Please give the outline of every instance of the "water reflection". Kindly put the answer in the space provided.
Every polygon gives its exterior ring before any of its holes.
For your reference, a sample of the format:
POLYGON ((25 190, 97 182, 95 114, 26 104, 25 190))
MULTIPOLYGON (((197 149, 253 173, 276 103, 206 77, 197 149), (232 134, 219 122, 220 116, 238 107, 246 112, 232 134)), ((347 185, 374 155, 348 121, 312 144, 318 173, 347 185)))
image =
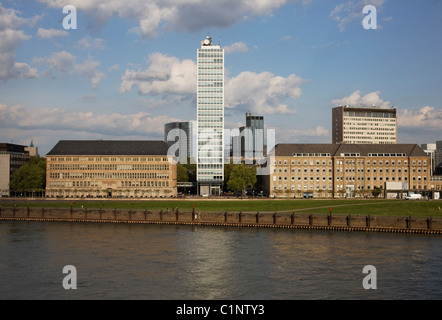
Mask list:
POLYGON ((298 230, 248 229, 191 226, 17 222, 1 222, 0 227, 0 297, 9 299, 242 299, 442 299, 442 238, 433 236, 388 234, 354 233, 298 230), (78 289, 74 291, 62 289, 62 267, 69 264, 76 266, 78 273, 78 289), (368 264, 376 266, 378 277, 378 290, 364 290, 362 286, 362 268, 368 264))

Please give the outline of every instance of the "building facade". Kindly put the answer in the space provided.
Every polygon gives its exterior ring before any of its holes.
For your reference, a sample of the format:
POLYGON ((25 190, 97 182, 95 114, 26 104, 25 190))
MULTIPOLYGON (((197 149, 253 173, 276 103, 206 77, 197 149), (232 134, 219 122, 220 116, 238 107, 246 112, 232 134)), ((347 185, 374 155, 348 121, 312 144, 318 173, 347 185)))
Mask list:
POLYGON ((197 181, 199 194, 208 194, 217 195, 221 194, 224 177, 224 50, 218 45, 214 45, 210 36, 207 36, 207 38, 201 42, 201 46, 197 51, 197 162, 197 181))
POLYGON ((412 191, 419 192, 427 190, 436 189, 438 185, 430 182, 431 174, 430 158, 418 145, 408 144, 385 145, 375 144, 278 144, 272 151, 270 162, 270 175, 264 177, 264 192, 271 197, 295 197, 336 198, 371 197, 374 190, 382 190, 381 196, 387 196, 386 183, 393 182, 401 186, 399 191, 395 187, 395 197, 399 195, 400 191, 407 192, 412 191))
POLYGON ((178 147, 175 155, 179 163, 187 163, 188 158, 194 158, 193 149, 193 123, 189 121, 190 122, 176 122, 166 123, 164 126, 164 140, 168 142, 169 148, 177 143, 179 144, 175 146, 178 147), (168 135, 170 134, 172 138, 176 139, 172 141, 168 141, 168 135))
POLYGON ((264 134, 264 117, 253 115, 250 113, 246 113, 246 125, 239 128, 238 135, 231 137, 231 148, 230 157, 240 158, 242 162, 248 162, 252 163, 257 160, 261 159, 265 157, 264 134))
POLYGON ((435 143, 433 144, 421 144, 421 147, 424 151, 430 158, 431 164, 431 174, 432 176, 435 171, 436 163, 435 155, 436 157, 436 145, 435 143))
POLYGON ((31 157, 28 150, 26 146, 9 143, 0 143, 0 196, 11 196, 9 185, 10 182, 13 178, 14 174, 21 166, 25 164, 29 161, 31 157))
POLYGON ((169 163, 167 155, 168 145, 163 141, 106 141, 102 140, 90 141, 75 140, 71 141, 60 141, 47 155, 46 197, 96 197, 120 198, 135 197, 139 198, 156 197, 175 197, 177 192, 177 181, 176 164, 169 163))
POLYGON ((397 144, 397 109, 369 108, 357 108, 345 106, 340 106, 332 109, 332 143, 363 144, 397 144))

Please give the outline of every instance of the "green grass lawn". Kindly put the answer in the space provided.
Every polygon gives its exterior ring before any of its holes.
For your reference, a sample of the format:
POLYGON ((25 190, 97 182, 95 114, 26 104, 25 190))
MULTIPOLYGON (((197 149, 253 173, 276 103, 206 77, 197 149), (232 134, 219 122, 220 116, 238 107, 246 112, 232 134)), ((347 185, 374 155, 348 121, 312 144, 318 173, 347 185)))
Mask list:
MULTIPOLYGON (((241 211, 246 212, 271 212, 280 211, 304 213, 328 214, 331 208, 333 214, 338 214, 399 216, 407 216, 442 217, 442 211, 438 210, 438 207, 442 207, 442 200, 431 201, 417 200, 354 200, 350 199, 346 200, 317 200, 313 199, 303 200, 276 200, 272 199, 252 200, 224 200, 220 201, 212 200, 199 200, 195 199, 195 201, 187 200, 168 200, 110 201, 94 201, 72 200, 72 204, 74 208, 78 208, 83 207, 92 209, 96 208, 121 209, 147 209, 154 210, 178 208, 181 211, 191 211, 194 204, 197 211, 224 211, 237 212, 241 211)), ((43 207, 47 208, 54 207, 71 207, 71 200, 59 200, 43 202, 35 201, 27 202, 15 201, 14 204, 21 207, 43 207)), ((13 202, 3 199, 0 203, 3 207, 11 206, 13 202)))

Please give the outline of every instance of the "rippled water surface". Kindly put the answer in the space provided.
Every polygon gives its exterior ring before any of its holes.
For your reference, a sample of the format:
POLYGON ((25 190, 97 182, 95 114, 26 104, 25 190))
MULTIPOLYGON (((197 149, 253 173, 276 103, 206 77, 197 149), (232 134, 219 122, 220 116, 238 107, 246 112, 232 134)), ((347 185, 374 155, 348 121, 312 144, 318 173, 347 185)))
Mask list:
POLYGON ((168 225, 26 222, 9 222, 0 222, 0 299, 267 299, 442 299, 442 236, 360 233, 252 228, 178 226, 168 225), (365 265, 375 265, 377 273, 377 290, 365 290, 361 284, 365 276, 362 272, 365 265), (77 290, 67 290, 63 288, 63 268, 66 264, 75 266, 77 273, 77 290))

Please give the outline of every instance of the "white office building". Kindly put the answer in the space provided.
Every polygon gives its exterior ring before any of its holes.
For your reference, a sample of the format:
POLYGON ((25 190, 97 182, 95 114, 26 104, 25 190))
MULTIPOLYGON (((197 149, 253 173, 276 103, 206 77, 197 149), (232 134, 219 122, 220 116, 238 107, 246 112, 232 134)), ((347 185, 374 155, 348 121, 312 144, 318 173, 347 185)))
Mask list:
POLYGON ((374 108, 361 108, 345 106, 340 106, 332 109, 332 143, 367 144, 397 144, 397 109, 374 108))
POLYGON ((224 159, 224 51, 220 46, 213 44, 211 36, 207 36, 201 43, 201 47, 197 51, 197 161, 197 176, 198 190, 199 194, 217 195, 221 194, 224 177, 223 159, 224 159))

